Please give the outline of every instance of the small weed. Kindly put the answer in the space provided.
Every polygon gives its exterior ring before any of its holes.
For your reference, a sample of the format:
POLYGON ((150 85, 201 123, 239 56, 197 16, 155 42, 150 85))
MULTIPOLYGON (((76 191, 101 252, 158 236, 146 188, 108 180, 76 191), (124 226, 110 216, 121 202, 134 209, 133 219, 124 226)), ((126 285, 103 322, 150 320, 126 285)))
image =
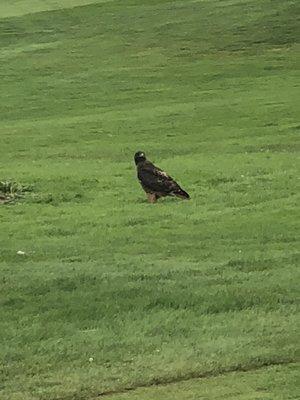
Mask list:
POLYGON ((0 181, 0 204, 9 203, 15 202, 16 201, 24 197, 26 192, 30 192, 33 190, 32 186, 28 185, 24 185, 20 183, 16 182, 12 180, 6 180, 4 181, 0 181))

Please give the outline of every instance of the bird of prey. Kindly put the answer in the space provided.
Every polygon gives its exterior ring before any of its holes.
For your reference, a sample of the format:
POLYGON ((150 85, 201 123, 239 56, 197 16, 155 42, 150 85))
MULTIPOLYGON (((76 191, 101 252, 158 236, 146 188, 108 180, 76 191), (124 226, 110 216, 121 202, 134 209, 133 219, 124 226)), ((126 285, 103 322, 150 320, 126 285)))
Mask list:
POLYGON ((175 196, 184 199, 190 199, 189 194, 185 191, 176 183, 174 179, 165 172, 147 160, 144 152, 139 151, 135 154, 134 158, 137 169, 137 176, 142 187, 146 193, 149 203, 155 203, 160 197, 169 196, 175 196))

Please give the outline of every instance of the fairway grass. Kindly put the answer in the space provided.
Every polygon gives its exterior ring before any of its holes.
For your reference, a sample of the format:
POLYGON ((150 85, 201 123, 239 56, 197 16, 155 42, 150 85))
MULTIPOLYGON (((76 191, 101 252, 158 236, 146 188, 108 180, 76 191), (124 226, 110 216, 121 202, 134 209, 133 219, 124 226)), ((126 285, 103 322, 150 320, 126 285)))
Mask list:
POLYGON ((0 5, 0 63, 1 85, 0 108, 0 181, 12 181, 31 188, 14 201, 0 206, 0 400, 91 400, 103 393, 112 399, 191 399, 276 400, 298 399, 294 382, 297 366, 298 316, 295 298, 299 292, 299 186, 298 51, 295 1, 227 0, 186 1, 142 0, 40 2, 27 0, 20 2, 3 0, 0 5), (167 198, 149 205, 136 179, 133 154, 142 149, 152 161, 172 175, 191 195, 190 202, 167 198))
POLYGON ((299 377, 299 370, 296 365, 292 364, 289 366, 276 366, 255 371, 238 372, 227 374, 221 376, 199 379, 194 379, 164 386, 158 386, 150 388, 142 388, 132 392, 107 396, 106 400, 172 400, 176 399, 187 400, 208 400, 206 399, 221 400, 225 399, 234 400, 276 400, 299 399, 299 388, 297 384, 299 377))

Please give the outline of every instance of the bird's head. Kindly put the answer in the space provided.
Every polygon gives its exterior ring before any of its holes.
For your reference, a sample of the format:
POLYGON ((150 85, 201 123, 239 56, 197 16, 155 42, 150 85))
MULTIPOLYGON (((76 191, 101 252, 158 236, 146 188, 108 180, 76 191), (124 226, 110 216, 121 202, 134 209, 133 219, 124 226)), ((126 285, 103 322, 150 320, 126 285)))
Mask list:
POLYGON ((136 151, 134 158, 136 166, 139 162, 142 162, 146 160, 146 157, 144 152, 140 151, 138 151, 137 153, 136 151))

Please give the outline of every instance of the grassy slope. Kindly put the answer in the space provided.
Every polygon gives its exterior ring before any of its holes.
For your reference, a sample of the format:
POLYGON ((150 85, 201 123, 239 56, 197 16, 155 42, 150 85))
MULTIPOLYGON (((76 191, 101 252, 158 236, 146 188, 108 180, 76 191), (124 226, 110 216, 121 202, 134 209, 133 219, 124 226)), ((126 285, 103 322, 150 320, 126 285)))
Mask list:
MULTIPOLYGON (((0 53, 1 95, 0 101, 1 179, 11 178, 34 186, 34 192, 15 206, 0 206, 1 299, 0 318, 2 325, 0 332, 2 367, 1 399, 84 399, 102 391, 179 379, 236 368, 244 368, 295 360, 296 320, 295 297, 298 236, 296 222, 297 149, 296 48, 296 1, 265 1, 128 1, 104 3, 1 19, 0 53), (144 149, 152 159, 175 176, 191 194, 192 202, 179 202, 167 199, 154 207, 144 202, 144 196, 136 183, 132 155, 138 149, 144 149), (19 249, 27 252, 23 258, 15 254, 19 249)), ((23 1, 24 13, 37 2, 23 1)))
POLYGON ((69 8, 86 5, 92 4, 107 3, 115 0, 50 0, 1 0, 0 10, 2 18, 13 17, 28 14, 47 11, 54 10, 69 8))
POLYGON ((107 398, 110 400, 172 400, 176 399, 187 400, 222 400, 226 399, 233 400, 276 400, 299 399, 299 389, 297 383, 299 369, 294 365, 288 366, 272 367, 257 371, 239 372, 216 377, 198 380, 190 380, 170 385, 147 388, 141 388, 133 392, 114 395, 107 398))

